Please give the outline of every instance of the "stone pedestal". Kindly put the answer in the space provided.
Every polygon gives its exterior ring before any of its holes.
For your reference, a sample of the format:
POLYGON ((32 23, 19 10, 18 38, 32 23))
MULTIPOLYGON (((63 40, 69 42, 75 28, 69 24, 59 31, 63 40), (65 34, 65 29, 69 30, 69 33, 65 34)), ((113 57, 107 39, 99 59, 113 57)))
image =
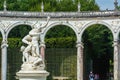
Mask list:
POLYGON ((23 70, 20 71, 16 73, 17 77, 16 78, 20 80, 46 80, 46 77, 50 74, 48 72, 44 70, 42 71, 21 71, 23 70))

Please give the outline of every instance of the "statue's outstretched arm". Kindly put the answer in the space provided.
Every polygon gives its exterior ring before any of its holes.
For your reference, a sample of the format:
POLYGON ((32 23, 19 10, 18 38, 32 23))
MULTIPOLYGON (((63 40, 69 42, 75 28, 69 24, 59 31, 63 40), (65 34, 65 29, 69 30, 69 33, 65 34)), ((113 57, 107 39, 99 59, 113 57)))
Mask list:
POLYGON ((41 29, 46 27, 48 24, 50 19, 50 15, 49 17, 48 15, 46 24, 41 26, 40 28, 39 26, 39 31, 41 31, 41 29))

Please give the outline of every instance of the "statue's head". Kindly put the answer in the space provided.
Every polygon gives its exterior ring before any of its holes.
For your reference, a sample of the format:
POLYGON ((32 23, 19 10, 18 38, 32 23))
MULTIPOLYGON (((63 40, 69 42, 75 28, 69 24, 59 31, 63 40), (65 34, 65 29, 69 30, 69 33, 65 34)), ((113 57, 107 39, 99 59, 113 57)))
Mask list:
POLYGON ((25 46, 21 46, 20 51, 23 52, 25 48, 25 46))

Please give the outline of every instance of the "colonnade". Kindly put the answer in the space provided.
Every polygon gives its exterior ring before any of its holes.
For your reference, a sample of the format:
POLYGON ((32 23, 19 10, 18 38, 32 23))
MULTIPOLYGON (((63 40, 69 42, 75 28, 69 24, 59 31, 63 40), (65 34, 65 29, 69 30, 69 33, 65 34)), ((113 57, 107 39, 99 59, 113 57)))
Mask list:
MULTIPOLYGON (((120 54, 119 56, 120 50, 119 42, 118 39, 119 41, 118 35, 117 37, 116 37, 119 33, 120 29, 119 31, 120 24, 119 25, 118 22, 119 20, 119 24, 120 22, 120 20, 116 19, 114 22, 111 18, 111 20, 103 20, 105 19, 97 20, 91 20, 91 19, 87 21, 83 20, 83 21, 78 20, 80 19, 76 19, 76 22, 73 18, 73 22, 71 19, 71 17, 69 21, 69 19, 64 20, 66 19, 61 20, 59 19, 55 19, 51 20, 45 28, 41 30, 42 33, 40 37, 41 38, 40 41, 41 39, 40 46, 40 52, 43 59, 44 61, 45 59, 45 44, 44 39, 45 35, 49 29, 53 27, 54 26, 63 24, 62 25, 70 26, 74 31, 77 37, 77 41, 76 45, 77 51, 77 80, 83 80, 83 58, 84 52, 83 54, 84 46, 81 39, 82 35, 82 34, 88 26, 90 26, 94 24, 102 24, 108 27, 111 31, 113 35, 113 43, 114 53, 113 51, 114 58, 113 56, 114 64, 114 80, 119 80, 120 78, 120 54)), ((27 24, 31 23, 30 26, 36 25, 34 26, 36 26, 40 25, 38 21, 36 22, 32 21, 28 22, 20 22, 21 18, 20 17, 20 21, 19 18, 17 23, 17 21, 15 22, 14 20, 10 22, 10 25, 12 25, 12 27, 8 25, 9 27, 10 28, 6 27, 4 28, 8 28, 7 29, 4 30, 7 30, 8 29, 8 32, 6 31, 8 33, 4 33, 4 35, 2 35, 4 39, 3 40, 1 44, 1 50, 2 54, 1 52, 2 57, 1 72, 2 70, 1 75, 1 80, 7 80, 7 51, 8 45, 7 41, 6 34, 9 34, 9 32, 13 27, 14 28, 13 26, 16 26, 16 24, 18 25, 19 23, 25 24, 23 23, 27 24)), ((45 21, 43 21, 43 24, 47 22, 45 21)), ((8 23, 4 22, 2 23, 6 23, 6 24, 8 23)), ((7 20, 6 18, 5 20, 7 20)))
MULTIPOLYGON (((84 74, 83 69, 83 51, 84 47, 82 42, 77 42, 76 46, 77 48, 77 80, 83 80, 83 72, 84 74)), ((8 45, 6 40, 2 41, 1 49, 2 55, 1 59, 2 57, 2 65, 1 70, 2 72, 1 77, 2 75, 1 80, 7 80, 7 49, 8 45)), ((120 67, 119 63, 120 65, 119 60, 119 56, 120 58, 119 54, 120 50, 118 49, 120 48, 119 43, 118 41, 114 41, 113 44, 114 50, 114 54, 113 52, 114 56, 114 80, 119 80, 120 74, 119 70, 120 72, 119 65, 120 67)), ((44 60, 45 58, 45 43, 41 42, 40 45, 40 51, 43 58, 44 60)))
MULTIPOLYGON (((83 80, 83 51, 84 47, 82 42, 77 42, 76 46, 77 48, 77 80, 83 80)), ((120 71, 119 73, 120 69, 119 70, 120 66, 119 63, 120 65, 119 61, 120 57, 119 59, 120 55, 119 54, 120 50, 118 49, 120 49, 119 42, 118 41, 114 41, 113 43, 114 51, 113 55, 114 53, 114 59, 113 57, 114 61, 114 80, 119 80, 120 76, 120 71)), ((1 78, 2 76, 1 80, 7 80, 7 48, 8 46, 7 41, 2 41, 1 49, 2 53, 2 63, 1 67, 2 65, 1 70, 2 71, 1 78)), ((41 43, 40 46, 40 51, 43 58, 44 60, 45 58, 45 43, 41 43)))

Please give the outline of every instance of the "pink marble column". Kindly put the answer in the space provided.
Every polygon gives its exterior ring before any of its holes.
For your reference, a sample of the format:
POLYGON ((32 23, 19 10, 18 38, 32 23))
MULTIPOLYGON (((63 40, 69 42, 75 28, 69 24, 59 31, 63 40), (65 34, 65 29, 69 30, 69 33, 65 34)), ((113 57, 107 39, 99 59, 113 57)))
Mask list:
POLYGON ((114 41, 114 45, 113 43, 114 49, 114 80, 119 80, 118 76, 119 70, 118 60, 119 54, 118 55, 119 52, 118 45, 119 47, 118 42, 119 41, 114 41))
POLYGON ((45 60, 45 45, 46 44, 42 43, 40 45, 40 51, 43 61, 45 60))
POLYGON ((77 48, 77 80, 83 80, 83 46, 81 42, 78 42, 76 46, 77 48))

